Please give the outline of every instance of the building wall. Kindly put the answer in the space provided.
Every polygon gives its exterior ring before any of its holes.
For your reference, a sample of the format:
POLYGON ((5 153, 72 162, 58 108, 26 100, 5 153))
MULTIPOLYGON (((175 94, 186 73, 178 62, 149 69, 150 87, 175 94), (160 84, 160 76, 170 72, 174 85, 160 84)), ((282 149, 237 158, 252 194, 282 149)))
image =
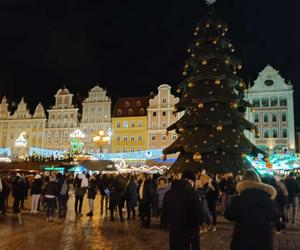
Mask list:
POLYGON ((134 117, 112 117, 112 140, 111 149, 112 153, 124 152, 137 151, 147 150, 147 116, 138 116, 134 117))
POLYGON ((177 135, 175 131, 171 131, 170 133, 166 134, 166 128, 177 121, 182 115, 174 112, 175 106, 179 101, 180 99, 171 94, 171 86, 164 84, 158 87, 158 94, 149 100, 149 105, 147 109, 147 120, 148 124, 147 137, 147 147, 150 149, 155 149, 164 148, 168 146, 175 140, 177 135))
POLYGON ((254 85, 249 89, 246 98, 254 107, 252 111, 247 110, 247 119, 255 124, 259 132, 260 133, 256 135, 253 133, 246 132, 246 134, 255 145, 262 145, 266 146, 271 150, 281 145, 286 145, 290 150, 295 150, 295 134, 294 119, 293 96, 293 89, 290 83, 287 84, 283 78, 278 74, 280 73, 270 66, 266 66, 264 70, 260 72, 258 78, 254 81, 254 85))

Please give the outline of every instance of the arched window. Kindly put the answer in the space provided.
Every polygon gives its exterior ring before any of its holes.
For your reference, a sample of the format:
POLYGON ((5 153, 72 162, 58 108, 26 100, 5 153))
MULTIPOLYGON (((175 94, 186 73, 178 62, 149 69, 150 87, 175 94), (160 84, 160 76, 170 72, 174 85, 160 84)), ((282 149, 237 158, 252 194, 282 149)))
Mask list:
POLYGON ((277 114, 273 113, 272 116, 272 122, 277 122, 277 114))
POLYGON ((264 131, 264 138, 269 138, 269 130, 268 129, 264 131))
POLYGON ((129 107, 130 103, 127 101, 125 101, 125 107, 129 107))
POLYGON ((273 138, 277 138, 278 136, 278 131, 275 127, 273 130, 272 128, 272 136, 273 138))
POLYGON ((254 122, 257 123, 259 122, 259 114, 258 113, 254 113, 254 122))
POLYGON ((283 138, 287 138, 287 130, 288 129, 284 128, 282 130, 282 136, 283 138))
POLYGON ((268 123, 268 113, 264 113, 264 123, 268 123))
POLYGON ((133 115, 133 109, 130 108, 128 111, 128 115, 133 115))
POLYGON ((141 101, 137 101, 136 104, 137 107, 140 107, 141 105, 141 101))
POLYGON ((122 109, 118 109, 117 111, 117 115, 122 115, 123 111, 122 113, 122 109))
POLYGON ((144 108, 140 108, 140 115, 144 115, 145 113, 145 109, 144 108))

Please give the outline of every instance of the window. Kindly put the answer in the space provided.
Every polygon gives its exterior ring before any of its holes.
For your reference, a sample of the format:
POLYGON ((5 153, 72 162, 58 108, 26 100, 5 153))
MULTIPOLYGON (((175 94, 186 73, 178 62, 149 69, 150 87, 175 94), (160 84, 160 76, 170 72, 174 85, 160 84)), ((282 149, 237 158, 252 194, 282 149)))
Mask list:
POLYGON ((264 81, 265 85, 270 86, 272 86, 274 84, 273 80, 268 79, 264 81))
POLYGON ((136 104, 137 107, 140 107, 141 105, 141 101, 137 101, 136 104))
POLYGON ((155 134, 152 134, 151 136, 151 140, 154 141, 156 140, 156 138, 155 134))
POLYGON ((116 153, 120 153, 120 147, 116 147, 116 153))
POLYGON ((124 145, 122 152, 123 150, 123 153, 126 153, 127 151, 127 149, 124 145))
POLYGON ((272 132, 272 136, 273 138, 277 138, 278 136, 278 130, 277 129, 273 129, 272 132))
POLYGON ((272 122, 277 122, 277 116, 274 112, 272 115, 272 122))
POLYGON ((164 142, 167 138, 165 134, 164 133, 161 137, 161 138, 164 142))
POLYGON ((272 97, 271 100, 271 106, 273 107, 278 106, 278 99, 276 97, 272 97))
POLYGON ((256 107, 260 107, 260 99, 256 99, 258 98, 254 99, 253 100, 253 106, 256 107))
POLYGON ((156 112, 153 112, 153 116, 155 117, 156 116, 156 112))
POLYGON ((123 136, 123 141, 128 141, 128 136, 126 135, 123 136))
POLYGON ((287 120, 286 113, 284 111, 282 114, 282 122, 286 122, 287 120))
POLYGON ((254 122, 257 123, 259 122, 259 114, 258 113, 254 113, 254 122))
POLYGON ((145 109, 144 108, 140 108, 140 115, 144 115, 145 113, 145 109))
POLYGON ((142 141, 142 135, 138 135, 138 141, 142 141))
POLYGON ((122 109, 117 109, 117 115, 122 115, 122 109))
POLYGON ((177 137, 177 134, 173 134, 172 137, 173 140, 175 141, 177 137))
POLYGON ((162 98, 162 103, 167 103, 167 99, 166 98, 162 98))
POLYGON ((282 97, 281 96, 279 103, 280 101, 280 106, 287 106, 287 99, 282 97))
POLYGON ((127 101, 125 101, 125 107, 129 107, 130 103, 127 101))
POLYGON ((130 137, 130 141, 134 141, 135 138, 134 135, 131 135, 130 137))
POLYGON ((264 116, 264 123, 268 123, 268 113, 265 113, 264 116))
POLYGON ((166 116, 166 111, 163 111, 162 114, 162 116, 166 116))
POLYGON ((120 135, 116 135, 116 141, 120 141, 120 135))
POLYGON ((135 127, 135 123, 136 122, 132 121, 130 123, 130 128, 134 128, 135 127))
POLYGON ((282 130, 282 136, 283 138, 287 138, 287 130, 288 129, 284 128, 282 130))
POLYGON ((269 130, 265 130, 264 133, 264 138, 269 138, 269 130))
POLYGON ((130 152, 134 152, 135 150, 134 151, 134 146, 131 146, 130 148, 130 152))
POLYGON ((269 105, 269 99, 267 98, 262 98, 262 107, 268 107, 269 105))
POLYGON ((157 128, 157 125, 154 121, 152 124, 152 128, 154 129, 157 128))
POLYGON ((116 124, 116 128, 120 128, 121 126, 120 122, 117 122, 116 124))
POLYGON ((162 124, 163 129, 164 128, 168 127, 167 126, 167 125, 164 121, 162 124))
POLYGON ((123 122, 123 127, 126 128, 128 128, 128 122, 126 121, 123 122))
POLYGON ((137 124, 138 127, 142 127, 143 126, 143 122, 142 121, 138 121, 137 124))
POLYGON ((133 115, 133 109, 129 109, 128 111, 128 115, 133 115))
POLYGON ((140 145, 138 148, 138 151, 142 151, 142 147, 140 145))

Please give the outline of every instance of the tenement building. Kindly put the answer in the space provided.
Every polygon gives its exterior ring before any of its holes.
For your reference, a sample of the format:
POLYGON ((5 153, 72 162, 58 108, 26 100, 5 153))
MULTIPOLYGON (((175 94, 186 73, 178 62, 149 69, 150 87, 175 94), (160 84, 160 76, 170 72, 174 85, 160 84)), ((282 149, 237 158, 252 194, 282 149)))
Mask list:
MULTIPOLYGON (((106 134, 110 133, 111 127, 111 99, 107 95, 107 91, 97 85, 89 91, 89 96, 83 101, 82 106, 82 117, 80 125, 81 130, 86 136, 84 140, 84 150, 87 152, 99 152, 99 146, 93 142, 93 138, 98 135, 99 131, 105 131, 106 134)), ((110 144, 106 143, 102 148, 102 152, 110 152, 110 147, 109 149, 110 144)))
POLYGON ((270 150, 281 150, 283 147, 293 151, 295 150, 295 135, 294 118, 293 95, 293 87, 291 83, 282 78, 278 71, 269 65, 268 65, 259 73, 258 77, 254 82, 253 86, 248 89, 247 98, 253 105, 253 112, 247 111, 247 118, 256 125, 258 132, 257 134, 247 133, 252 142, 257 145, 270 150))
POLYGON ((128 97, 124 98, 120 98, 118 99, 114 108, 112 120, 112 152, 115 153, 141 151, 147 149, 147 108, 149 101, 149 97, 128 97))

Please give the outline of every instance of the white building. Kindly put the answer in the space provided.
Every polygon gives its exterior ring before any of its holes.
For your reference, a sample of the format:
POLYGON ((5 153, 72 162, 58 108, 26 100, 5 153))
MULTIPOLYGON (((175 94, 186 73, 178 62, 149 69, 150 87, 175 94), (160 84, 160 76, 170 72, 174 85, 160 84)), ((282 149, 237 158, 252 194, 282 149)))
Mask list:
MULTIPOLYGON (((80 129, 85 135, 85 144, 84 148, 86 152, 98 152, 99 148, 93 141, 93 137, 96 136, 99 130, 104 130, 108 133, 111 129, 111 99, 107 95, 107 91, 102 88, 98 86, 96 86, 89 91, 89 96, 83 101, 82 106, 82 119, 80 125, 80 129)), ((102 148, 102 152, 109 152, 109 144, 108 144, 102 148)))
POLYGON ((47 125, 45 131, 45 148, 49 149, 60 150, 70 150, 70 134, 74 132, 75 130, 79 129, 78 112, 78 108, 75 108, 73 104, 72 105, 73 94, 71 94, 67 88, 62 88, 58 90, 55 96, 55 104, 52 108, 47 110, 48 112, 48 118, 47 125))
POLYGON ((177 121, 182 115, 175 112, 175 104, 179 103, 179 98, 174 96, 171 92, 171 85, 163 84, 158 87, 157 95, 149 100, 149 105, 147 109, 147 123, 148 121, 147 137, 148 149, 155 149, 164 148, 170 145, 176 138, 176 132, 174 131, 166 135, 166 130, 169 126, 177 121))
POLYGON ((291 150, 295 150, 295 137, 294 118, 293 95, 293 88, 290 82, 286 82, 280 75, 279 72, 272 67, 268 65, 259 73, 258 78, 254 81, 254 85, 248 89, 246 99, 255 106, 253 112, 247 111, 247 119, 255 124, 259 133, 255 135, 247 132, 247 135, 254 144, 258 146, 265 146, 272 150, 277 150, 287 146, 291 150))
POLYGON ((0 147, 10 147, 12 150, 14 156, 27 155, 30 147, 44 147, 44 132, 46 120, 46 117, 44 109, 41 103, 38 104, 33 115, 31 115, 23 98, 21 100, 12 116, 8 110, 8 103, 6 98, 4 97, 1 102, 0 107, 0 147), (20 135, 26 140, 26 144, 19 146, 16 142, 20 135))

